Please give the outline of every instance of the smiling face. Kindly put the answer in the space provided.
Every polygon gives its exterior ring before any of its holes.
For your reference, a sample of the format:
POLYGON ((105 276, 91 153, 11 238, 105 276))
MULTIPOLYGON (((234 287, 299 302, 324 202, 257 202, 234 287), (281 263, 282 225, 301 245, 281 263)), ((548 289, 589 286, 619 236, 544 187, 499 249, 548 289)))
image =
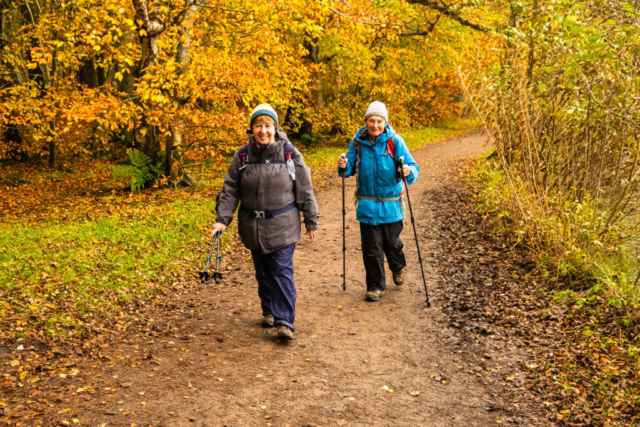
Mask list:
POLYGON ((385 119, 379 116, 373 115, 366 119, 366 124, 370 138, 374 140, 383 133, 386 125, 385 119))
POLYGON ((252 127, 252 131, 257 142, 261 144, 269 144, 275 142, 275 131, 276 133, 275 122, 268 116, 258 116, 254 121, 252 127))

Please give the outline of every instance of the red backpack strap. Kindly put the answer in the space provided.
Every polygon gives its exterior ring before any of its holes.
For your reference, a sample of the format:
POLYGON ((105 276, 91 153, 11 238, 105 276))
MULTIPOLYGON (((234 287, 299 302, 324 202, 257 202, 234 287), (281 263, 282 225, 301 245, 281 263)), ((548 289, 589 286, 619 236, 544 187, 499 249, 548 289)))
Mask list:
POLYGON ((395 138, 393 135, 387 142, 387 150, 391 155, 392 158, 395 159, 395 138))

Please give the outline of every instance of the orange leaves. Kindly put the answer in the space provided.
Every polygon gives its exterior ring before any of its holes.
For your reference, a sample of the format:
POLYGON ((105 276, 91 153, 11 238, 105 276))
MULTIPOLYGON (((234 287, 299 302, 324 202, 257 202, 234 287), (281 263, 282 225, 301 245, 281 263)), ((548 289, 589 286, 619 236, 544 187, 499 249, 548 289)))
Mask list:
MULTIPOLYGON (((398 36, 412 23, 432 19, 437 14, 402 3, 375 5, 367 0, 349 2, 296 0, 265 2, 243 0, 214 2, 185 19, 183 2, 158 6, 163 28, 154 47, 142 43, 158 33, 137 16, 132 3, 115 0, 85 0, 73 10, 66 8, 41 13, 34 24, 20 20, 21 30, 7 44, 3 74, 14 79, 9 87, 1 90, 0 127, 14 126, 22 138, 20 150, 37 155, 49 152, 45 141, 55 141, 60 155, 79 156, 116 149, 122 152, 133 144, 133 138, 148 136, 147 126, 156 127, 158 135, 167 134, 175 123, 185 123, 184 147, 189 147, 189 156, 212 159, 242 144, 248 109, 259 102, 270 102, 278 111, 286 128, 295 130, 303 124, 312 123, 312 132, 351 134, 361 123, 361 113, 371 99, 382 99, 390 108, 395 126, 421 125, 458 114, 457 84, 448 77, 453 66, 483 56, 483 44, 458 28, 438 27, 426 38, 406 38, 398 36), (189 48, 186 59, 176 53, 187 44, 189 48)), ((0 140, 0 157, 15 148, 0 140)))

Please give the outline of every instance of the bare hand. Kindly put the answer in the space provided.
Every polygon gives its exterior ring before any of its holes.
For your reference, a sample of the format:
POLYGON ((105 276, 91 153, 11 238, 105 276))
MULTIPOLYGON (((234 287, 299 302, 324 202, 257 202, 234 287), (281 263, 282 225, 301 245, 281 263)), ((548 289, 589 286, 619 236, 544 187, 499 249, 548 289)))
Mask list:
POLYGON ((403 165, 403 175, 404 177, 408 177, 410 174, 410 169, 408 165, 403 165))
POLYGON ((311 231, 307 231, 307 235, 308 234, 311 241, 315 240, 315 239, 317 235, 317 230, 313 230, 311 231))
POLYGON ((220 223, 215 223, 217 224, 214 224, 211 236, 212 240, 213 239, 216 233, 220 232, 222 233, 226 230, 226 226, 224 224, 220 223))
POLYGON ((347 167, 347 159, 341 156, 341 157, 338 158, 338 162, 337 163, 339 168, 343 169, 347 167))

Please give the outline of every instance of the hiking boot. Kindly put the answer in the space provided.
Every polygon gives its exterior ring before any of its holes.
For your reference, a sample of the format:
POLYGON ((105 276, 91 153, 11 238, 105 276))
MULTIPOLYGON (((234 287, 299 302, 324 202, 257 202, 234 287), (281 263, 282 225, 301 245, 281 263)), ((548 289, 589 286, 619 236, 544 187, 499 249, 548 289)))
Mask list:
POLYGON ((268 314, 263 317, 261 325, 264 328, 270 328, 274 327, 274 317, 272 314, 268 314))
POLYGON ((404 281, 404 269, 398 273, 393 273, 393 280, 396 286, 400 286, 403 285, 404 281))
POLYGON ((293 331, 288 327, 283 325, 279 325, 276 330, 277 338, 282 341, 288 341, 293 339, 293 331))
POLYGON ((366 300, 369 301, 378 301, 380 297, 384 296, 385 291, 378 289, 374 289, 376 290, 368 291, 366 295, 366 300))

